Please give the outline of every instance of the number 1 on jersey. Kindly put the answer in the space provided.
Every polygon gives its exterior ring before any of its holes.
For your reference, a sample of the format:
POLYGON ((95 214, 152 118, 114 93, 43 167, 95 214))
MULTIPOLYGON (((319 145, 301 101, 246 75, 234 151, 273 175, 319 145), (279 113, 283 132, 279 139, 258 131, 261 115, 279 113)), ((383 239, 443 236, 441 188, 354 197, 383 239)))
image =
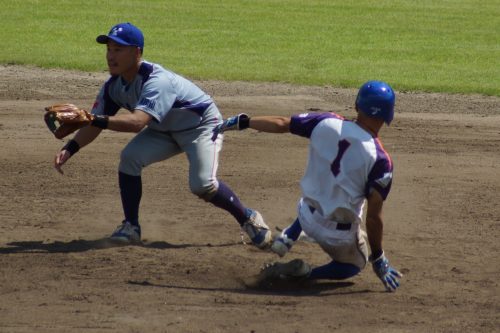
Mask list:
POLYGON ((340 161, 342 158, 345 152, 349 147, 351 143, 344 139, 338 142, 338 152, 336 157, 332 163, 331 166, 331 170, 334 176, 337 177, 340 172, 340 161))

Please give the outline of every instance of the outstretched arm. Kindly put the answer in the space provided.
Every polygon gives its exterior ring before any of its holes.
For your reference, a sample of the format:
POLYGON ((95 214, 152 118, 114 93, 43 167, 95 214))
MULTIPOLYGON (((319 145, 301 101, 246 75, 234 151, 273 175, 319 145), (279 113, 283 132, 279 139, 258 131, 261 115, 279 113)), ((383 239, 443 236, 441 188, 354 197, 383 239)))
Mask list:
POLYGON ((96 128, 105 129, 122 132, 139 132, 152 120, 152 116, 141 110, 137 109, 130 113, 120 114, 114 116, 100 115, 96 115, 89 125, 96 128))
POLYGON ((129 113, 130 112, 115 115, 108 118, 107 124, 106 128, 110 130, 122 132, 138 132, 142 130, 151 120, 152 116, 145 112, 141 110, 135 110, 129 113))
POLYGON ((290 117, 274 116, 257 116, 249 118, 249 128, 264 132, 273 133, 284 133, 289 132, 290 128, 290 117))
POLYGON ((260 131, 271 133, 282 133, 289 132, 290 128, 290 117, 274 116, 259 116, 250 118, 247 114, 242 113, 242 114, 228 118, 214 128, 213 133, 212 140, 216 139, 218 135, 230 130, 242 130, 250 128, 260 131))

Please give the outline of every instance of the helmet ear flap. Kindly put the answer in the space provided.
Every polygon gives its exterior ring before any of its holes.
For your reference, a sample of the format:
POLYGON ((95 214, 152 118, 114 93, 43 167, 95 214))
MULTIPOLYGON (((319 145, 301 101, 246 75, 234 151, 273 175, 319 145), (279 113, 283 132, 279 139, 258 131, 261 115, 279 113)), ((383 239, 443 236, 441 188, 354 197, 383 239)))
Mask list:
POLYGON ((358 92, 355 105, 358 112, 362 112, 369 117, 378 118, 382 118, 386 124, 390 124, 394 116, 395 94, 389 84, 381 81, 369 81, 362 85, 358 92))

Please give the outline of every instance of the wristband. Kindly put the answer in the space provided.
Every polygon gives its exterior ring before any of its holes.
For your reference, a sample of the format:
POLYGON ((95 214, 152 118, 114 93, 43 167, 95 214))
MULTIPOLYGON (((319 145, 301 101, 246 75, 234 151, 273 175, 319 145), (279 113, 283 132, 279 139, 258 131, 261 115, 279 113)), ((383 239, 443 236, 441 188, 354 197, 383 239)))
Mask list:
POLYGON ((240 130, 243 130, 249 128, 249 125, 250 117, 246 116, 241 116, 239 120, 239 124, 238 125, 240 130))
POLYGON ((91 122, 91 126, 97 127, 102 129, 106 129, 108 127, 109 117, 110 116, 104 115, 96 115, 92 121, 91 122))
POLYGON ((67 151, 71 154, 69 155, 73 155, 79 151, 80 147, 78 143, 74 140, 73 139, 69 141, 62 149, 67 151))
POLYGON ((380 250, 376 251, 372 252, 372 253, 369 258, 369 261, 372 262, 376 261, 378 259, 383 255, 384 255, 384 254, 383 250, 380 250))

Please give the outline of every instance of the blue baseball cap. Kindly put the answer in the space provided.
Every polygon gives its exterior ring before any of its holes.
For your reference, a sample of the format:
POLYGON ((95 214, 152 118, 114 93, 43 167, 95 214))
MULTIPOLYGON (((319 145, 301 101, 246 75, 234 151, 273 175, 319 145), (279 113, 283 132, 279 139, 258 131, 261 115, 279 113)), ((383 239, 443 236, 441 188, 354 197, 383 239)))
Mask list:
POLYGON ((136 46, 142 49, 144 48, 144 38, 142 33, 140 29, 130 23, 120 23, 112 27, 108 34, 109 35, 99 35, 96 39, 97 42, 101 44, 106 44, 110 39, 117 43, 121 45, 130 46, 136 46))

